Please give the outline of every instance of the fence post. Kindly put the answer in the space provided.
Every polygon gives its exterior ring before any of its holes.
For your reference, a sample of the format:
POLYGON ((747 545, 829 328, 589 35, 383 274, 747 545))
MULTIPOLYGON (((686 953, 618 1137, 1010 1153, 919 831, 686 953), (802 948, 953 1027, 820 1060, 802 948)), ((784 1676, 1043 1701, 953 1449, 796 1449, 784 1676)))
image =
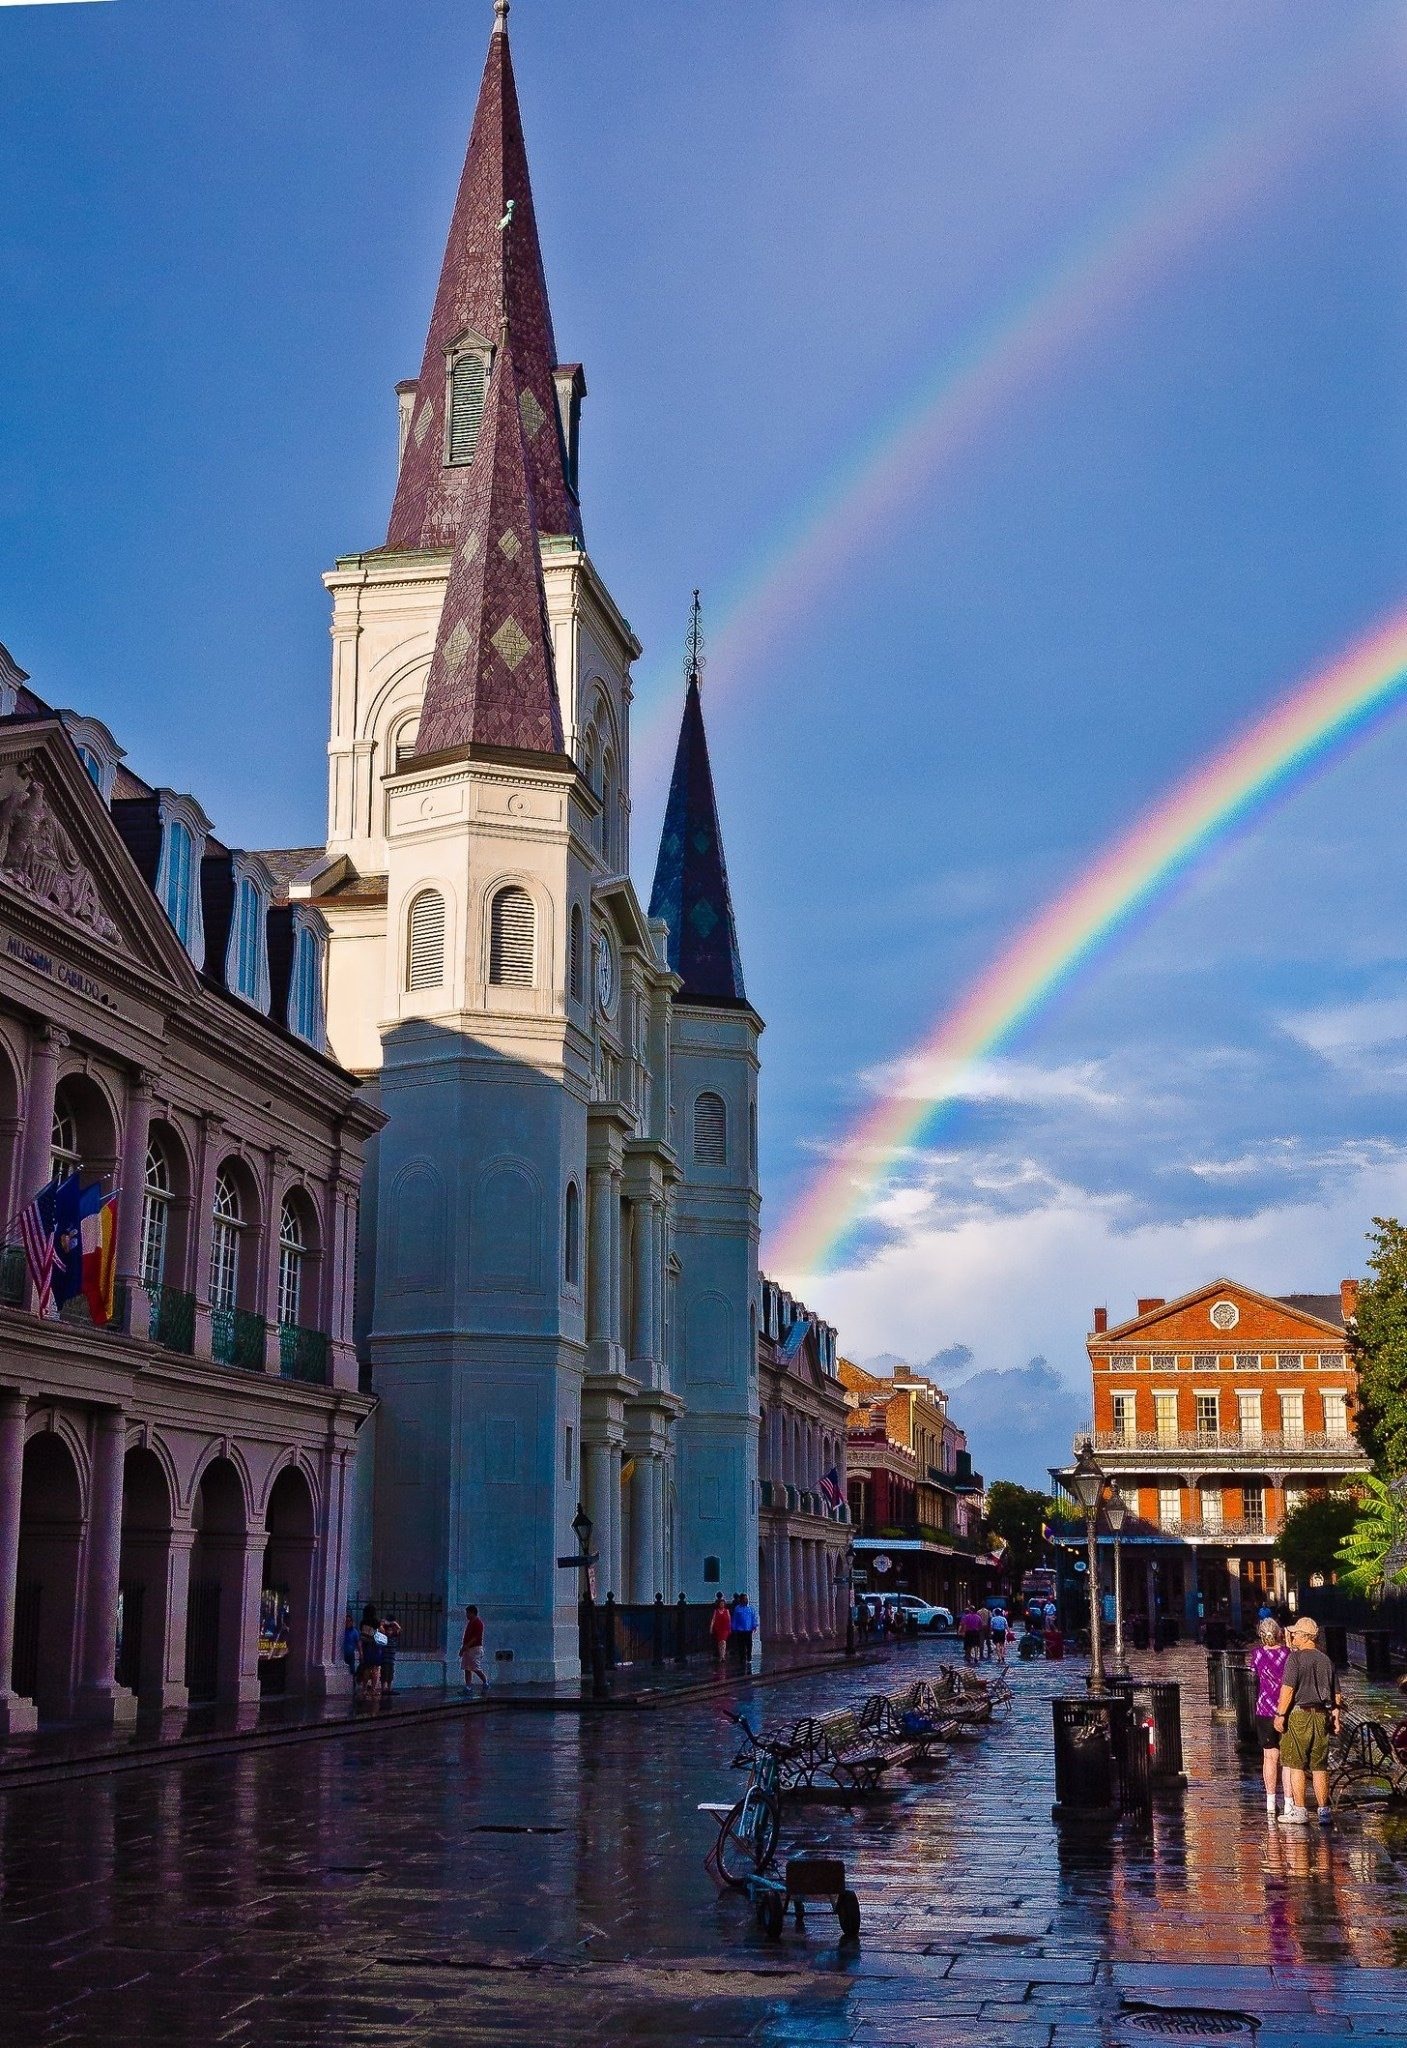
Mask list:
POLYGON ((659 1668, 664 1662, 664 1601, 662 1593, 657 1593, 654 1600, 653 1619, 652 1665, 659 1668))
POLYGON ((676 1665, 684 1665, 686 1658, 687 1602, 684 1594, 681 1590, 676 1607, 675 1660, 676 1665))
POLYGON ((605 1665, 608 1670, 614 1669, 616 1661, 616 1605, 614 1593, 608 1592, 605 1603, 605 1665))

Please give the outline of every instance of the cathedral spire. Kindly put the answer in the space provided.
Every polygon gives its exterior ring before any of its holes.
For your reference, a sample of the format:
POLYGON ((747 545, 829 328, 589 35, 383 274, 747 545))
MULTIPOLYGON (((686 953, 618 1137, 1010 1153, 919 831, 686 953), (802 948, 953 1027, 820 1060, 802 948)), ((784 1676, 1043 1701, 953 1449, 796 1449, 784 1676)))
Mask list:
POLYGON ((400 551, 453 547, 460 530, 483 370, 489 366, 505 320, 511 333, 529 470, 542 531, 581 538, 580 512, 568 476, 567 439, 559 422, 556 351, 510 51, 505 0, 496 0, 494 25, 409 422, 386 546, 400 551), (468 374, 461 383, 456 368, 462 361, 468 374))
POLYGON ((701 704, 701 681, 704 664, 699 593, 695 591, 685 658, 685 702, 650 903, 650 916, 668 923, 668 964, 683 980, 677 1001, 738 1007, 747 1003, 718 817, 701 704))
POLYGON ((467 474, 467 487, 417 735, 417 755, 474 745, 561 755, 563 738, 542 574, 528 448, 524 432, 524 387, 517 379, 510 331, 505 330, 489 383, 482 428, 467 474))

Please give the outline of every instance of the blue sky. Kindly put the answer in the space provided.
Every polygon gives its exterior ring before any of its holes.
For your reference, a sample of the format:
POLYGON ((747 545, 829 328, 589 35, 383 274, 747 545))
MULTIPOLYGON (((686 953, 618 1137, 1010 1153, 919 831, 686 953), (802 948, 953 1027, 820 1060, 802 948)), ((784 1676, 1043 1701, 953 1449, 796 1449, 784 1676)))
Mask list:
MULTIPOLYGON (((1402 15, 1348 0, 1180 0, 1175 8, 989 0, 771 0, 725 9, 682 0, 517 0, 511 26, 560 349, 587 366, 583 499, 591 551, 645 643, 638 706, 676 694, 688 594, 741 585, 937 362, 1171 155, 1262 110, 1305 77, 1336 81, 1329 111, 1120 308, 1029 385, 877 535, 763 660, 711 678, 706 703, 749 988, 765 1017, 764 1191, 777 1213, 892 1062, 1104 839, 1302 674, 1407 593, 1402 15)), ((103 715, 146 775, 192 788, 236 843, 315 841, 322 833, 328 649, 321 570, 383 536, 394 476, 394 381, 416 370, 491 15, 487 0, 114 1, 99 7, 0 8, 0 361, 0 635, 47 696, 103 715)), ((1328 1287, 1357 1263, 1368 1217, 1407 1204, 1407 888, 1400 851, 1407 718, 1293 799, 1078 983, 876 1213, 863 1261, 808 1288, 857 1353, 970 1347, 985 1368, 1041 1354, 1078 1382, 1089 1310, 1230 1271, 1273 1289, 1328 1287)), ((664 789, 636 789, 636 876, 647 891, 664 789)))

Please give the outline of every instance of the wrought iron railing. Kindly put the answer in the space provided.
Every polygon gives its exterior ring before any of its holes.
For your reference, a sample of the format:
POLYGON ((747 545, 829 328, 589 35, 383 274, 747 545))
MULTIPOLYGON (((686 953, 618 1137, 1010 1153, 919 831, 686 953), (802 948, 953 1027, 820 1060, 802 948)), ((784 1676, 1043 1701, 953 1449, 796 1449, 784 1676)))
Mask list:
MULTIPOLYGON (((1312 1453, 1340 1455, 1354 1462, 1367 1462, 1356 1439, 1348 1428, 1338 1432, 1281 1430, 1243 1431, 1238 1428, 1225 1428, 1209 1431, 1095 1431, 1092 1440, 1095 1453, 1121 1451, 1274 1454, 1312 1453)), ((1086 1438, 1087 1432, 1075 1440, 1076 1453, 1086 1438)))
POLYGON ((19 1245, 7 1245, 0 1254, 0 1303, 12 1306, 22 1306, 25 1298, 27 1270, 23 1247, 19 1245))
POLYGON ((328 1338, 324 1332, 296 1326, 279 1325, 280 1372, 282 1378, 326 1385, 328 1376, 328 1338))
POLYGON ((265 1341, 267 1325, 264 1318, 246 1309, 212 1309, 211 1322, 212 1358, 219 1363, 253 1371, 263 1371, 265 1362, 265 1341))
POLYGON ((150 1305, 150 1340, 163 1348, 188 1357, 193 1352, 195 1325, 195 1294, 163 1286, 146 1289, 150 1305))
POLYGON ((1283 1518, 1274 1514, 1220 1519, 1190 1516, 1164 1521, 1159 1525, 1163 1532, 1174 1538, 1200 1538, 1226 1542, 1230 1545, 1249 1540, 1269 1540, 1278 1536, 1283 1525, 1283 1518))
POLYGON ((374 1605, 379 1618, 395 1620, 401 1630, 396 1642, 398 1652, 443 1655, 458 1644, 447 1645, 444 1599, 432 1594, 383 1592, 375 1595, 354 1592, 348 1595, 347 1607, 358 1624, 366 1604, 374 1605))

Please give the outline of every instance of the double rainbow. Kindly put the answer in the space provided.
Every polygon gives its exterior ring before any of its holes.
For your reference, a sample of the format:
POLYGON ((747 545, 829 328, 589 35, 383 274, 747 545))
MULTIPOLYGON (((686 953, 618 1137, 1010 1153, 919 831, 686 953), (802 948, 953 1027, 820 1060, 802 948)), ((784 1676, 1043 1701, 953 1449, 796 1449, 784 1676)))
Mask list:
POLYGON ((767 1253, 768 1267, 796 1283, 835 1264, 900 1156, 972 1090, 976 1063, 1002 1050, 1136 915, 1168 891, 1178 878, 1392 711, 1407 692, 1407 610, 1406 605, 1299 686, 1209 762, 1188 776, 1138 824, 1114 842, 1078 880, 1024 928, 962 1000, 898 1064, 902 1076, 849 1131, 817 1178, 787 1213, 767 1253))

